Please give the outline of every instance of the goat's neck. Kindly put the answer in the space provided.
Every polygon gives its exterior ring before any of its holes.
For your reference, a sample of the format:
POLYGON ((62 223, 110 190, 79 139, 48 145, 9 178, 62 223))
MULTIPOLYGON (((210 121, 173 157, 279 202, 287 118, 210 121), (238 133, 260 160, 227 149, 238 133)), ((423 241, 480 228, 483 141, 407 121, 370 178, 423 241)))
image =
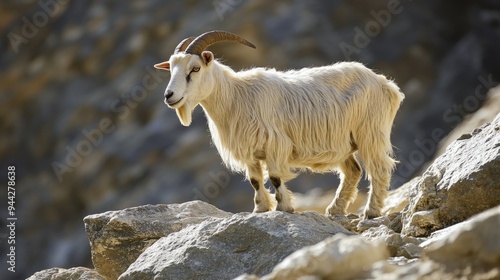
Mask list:
POLYGON ((209 97, 202 101, 201 104, 207 114, 217 126, 223 126, 228 120, 234 112, 231 112, 232 105, 234 101, 235 92, 237 88, 238 78, 235 72, 227 66, 223 65, 216 61, 214 61, 213 69, 215 84, 212 92, 209 97))

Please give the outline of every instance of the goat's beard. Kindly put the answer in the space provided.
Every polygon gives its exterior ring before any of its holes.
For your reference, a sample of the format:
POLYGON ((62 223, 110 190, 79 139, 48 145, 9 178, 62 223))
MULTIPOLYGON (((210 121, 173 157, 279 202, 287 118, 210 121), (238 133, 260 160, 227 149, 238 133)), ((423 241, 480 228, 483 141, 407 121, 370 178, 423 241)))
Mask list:
POLYGON ((179 119, 182 125, 186 126, 186 127, 190 125, 192 121, 192 112, 194 108, 193 107, 187 100, 183 105, 178 108, 176 108, 176 112, 179 119))

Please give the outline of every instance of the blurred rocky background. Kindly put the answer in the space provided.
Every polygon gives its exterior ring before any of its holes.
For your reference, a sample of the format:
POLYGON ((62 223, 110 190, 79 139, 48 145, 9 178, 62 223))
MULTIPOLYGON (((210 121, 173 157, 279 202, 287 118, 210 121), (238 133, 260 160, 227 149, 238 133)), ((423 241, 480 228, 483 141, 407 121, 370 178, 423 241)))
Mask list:
MULTIPOLYGON (((404 0, 376 1, 254 1, 232 0, 198 1, 68 1, 58 0, 23 1, 4 0, 0 5, 0 167, 4 175, 0 178, 5 187, 7 166, 14 165, 16 169, 17 262, 15 275, 1 268, 2 279, 20 279, 46 267, 91 266, 89 243, 81 221, 86 215, 146 204, 183 202, 195 199, 203 200, 229 212, 252 211, 252 189, 240 174, 228 174, 211 143, 203 113, 197 108, 192 126, 187 129, 181 126, 174 112, 163 104, 163 94, 170 74, 152 69, 153 64, 167 59, 180 39, 214 29, 222 29, 242 35, 257 46, 255 50, 232 44, 220 44, 211 48, 218 58, 235 69, 262 66, 284 69, 323 65, 346 60, 357 60, 395 80, 406 96, 393 128, 393 141, 399 163, 390 188, 396 188, 421 172, 423 164, 433 158, 441 140, 465 118, 480 123, 491 120, 499 110, 498 97, 488 97, 489 89, 500 83, 500 2, 493 0, 467 1, 404 0), (483 107, 480 116, 469 115, 480 109, 488 98, 489 107, 483 107)), ((292 191, 321 193, 336 187, 338 183, 335 175, 303 174, 289 184, 292 191)), ((0 192, 2 204, 0 227, 1 263, 6 264, 6 245, 7 190, 0 192)))

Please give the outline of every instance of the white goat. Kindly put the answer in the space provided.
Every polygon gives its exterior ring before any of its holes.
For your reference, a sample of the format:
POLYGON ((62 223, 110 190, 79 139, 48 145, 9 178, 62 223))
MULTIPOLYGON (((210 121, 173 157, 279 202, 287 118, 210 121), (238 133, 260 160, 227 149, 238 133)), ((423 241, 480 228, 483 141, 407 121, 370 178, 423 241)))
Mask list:
POLYGON ((257 68, 236 72, 214 59, 213 53, 204 49, 219 41, 234 41, 255 48, 250 42, 234 34, 223 31, 211 31, 182 41, 168 61, 156 64, 156 68, 171 71, 171 79, 165 92, 165 104, 175 109, 182 124, 189 127, 193 109, 200 103, 206 113, 213 141, 226 165, 232 170, 245 172, 255 190, 254 203, 254 213, 275 210, 294 212, 291 192, 285 187, 285 182, 295 177, 294 171, 307 169, 317 172, 340 171, 341 182, 334 199, 326 210, 326 214, 345 214, 347 206, 355 199, 362 172, 357 159, 361 161, 371 182, 369 197, 363 215, 364 219, 380 216, 395 161, 391 158, 392 152, 390 137, 393 120, 404 96, 396 85, 381 75, 376 74, 361 64, 353 62, 344 62, 326 66, 281 72, 273 69, 257 68), (264 185, 266 171, 275 190, 277 205, 264 185))

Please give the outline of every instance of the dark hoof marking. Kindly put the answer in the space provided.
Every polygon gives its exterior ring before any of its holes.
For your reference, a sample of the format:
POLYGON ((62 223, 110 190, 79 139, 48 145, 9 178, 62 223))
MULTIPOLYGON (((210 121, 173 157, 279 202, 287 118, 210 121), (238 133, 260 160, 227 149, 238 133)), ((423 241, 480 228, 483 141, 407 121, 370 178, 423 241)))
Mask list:
POLYGON ((279 188, 280 184, 281 186, 281 182, 280 178, 271 176, 270 179, 270 180, 272 184, 276 189, 279 188))
POLYGON ((256 191, 258 191, 260 187, 259 182, 259 181, 255 179, 252 179, 250 180, 253 187, 256 191))

